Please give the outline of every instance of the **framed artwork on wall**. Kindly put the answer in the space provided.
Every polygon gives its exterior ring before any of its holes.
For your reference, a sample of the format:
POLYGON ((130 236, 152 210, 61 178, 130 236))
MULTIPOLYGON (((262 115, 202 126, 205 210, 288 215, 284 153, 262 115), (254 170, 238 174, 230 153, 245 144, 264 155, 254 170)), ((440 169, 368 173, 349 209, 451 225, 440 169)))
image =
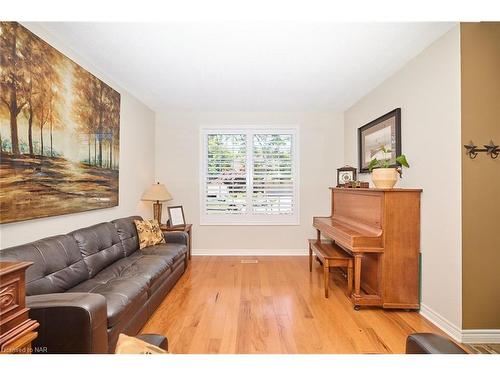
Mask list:
POLYGON ((120 94, 104 82, 80 66, 17 22, 0 22, 0 174, 0 224, 118 206, 120 131, 120 94))
POLYGON ((397 108, 392 111, 372 121, 358 129, 358 149, 359 169, 360 173, 369 173, 368 166, 371 160, 375 158, 379 160, 385 160, 390 159, 391 166, 397 167, 396 157, 401 155, 401 109, 397 108))

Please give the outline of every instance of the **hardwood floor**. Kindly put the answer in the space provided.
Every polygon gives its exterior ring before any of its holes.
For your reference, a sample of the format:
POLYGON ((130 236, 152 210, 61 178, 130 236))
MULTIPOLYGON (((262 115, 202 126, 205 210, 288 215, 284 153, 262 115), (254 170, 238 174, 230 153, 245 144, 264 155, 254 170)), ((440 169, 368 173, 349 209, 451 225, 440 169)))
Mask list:
POLYGON ((353 353, 404 353, 406 336, 414 332, 431 332, 445 334, 416 312, 390 311, 379 309, 364 309, 356 312, 345 294, 346 282, 340 272, 331 272, 330 297, 325 300, 322 279, 322 268, 316 261, 313 265, 313 272, 309 274, 308 257, 199 257, 195 256, 186 272, 145 326, 141 333, 159 333, 168 336, 171 353, 353 353), (258 261, 258 263, 241 263, 249 259, 258 261))

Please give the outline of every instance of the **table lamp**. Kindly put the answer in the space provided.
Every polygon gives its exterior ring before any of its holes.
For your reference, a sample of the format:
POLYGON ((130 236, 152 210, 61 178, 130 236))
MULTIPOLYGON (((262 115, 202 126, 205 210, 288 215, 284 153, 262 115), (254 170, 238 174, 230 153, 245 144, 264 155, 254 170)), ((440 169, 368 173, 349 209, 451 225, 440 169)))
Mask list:
POLYGON ((153 207, 154 219, 158 221, 161 225, 162 205, 160 202, 172 200, 172 196, 166 188, 164 184, 156 183, 157 184, 152 184, 146 191, 142 196, 142 200, 147 201, 153 201, 153 207))

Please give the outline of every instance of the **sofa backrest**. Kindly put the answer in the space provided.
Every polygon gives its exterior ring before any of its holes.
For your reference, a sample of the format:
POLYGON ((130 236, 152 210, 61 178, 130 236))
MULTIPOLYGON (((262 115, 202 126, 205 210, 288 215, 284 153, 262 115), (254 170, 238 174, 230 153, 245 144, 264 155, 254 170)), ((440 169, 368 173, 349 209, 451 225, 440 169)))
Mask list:
POLYGON ((0 250, 0 261, 30 261, 35 263, 26 270, 26 295, 33 295, 63 292, 75 286, 89 278, 89 273, 77 243, 72 236, 64 235, 58 235, 26 244, 0 250))
POLYGON ((89 277, 92 278, 101 270, 111 264, 124 257, 125 253, 117 231, 115 227, 112 223, 106 222, 73 231, 68 234, 75 239, 87 268, 89 272, 89 277))
POLYGON ((121 240, 126 256, 130 255, 139 249, 139 244, 138 235, 135 224, 134 225, 134 220, 144 220, 139 216, 129 216, 131 217, 122 218, 112 221, 116 228, 119 236, 121 240))

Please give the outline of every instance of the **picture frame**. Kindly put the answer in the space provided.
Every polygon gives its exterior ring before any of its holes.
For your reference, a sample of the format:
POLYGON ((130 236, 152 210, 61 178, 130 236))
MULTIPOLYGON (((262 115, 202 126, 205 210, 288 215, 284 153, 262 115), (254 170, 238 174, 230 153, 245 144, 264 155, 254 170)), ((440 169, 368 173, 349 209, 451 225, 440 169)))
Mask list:
POLYGON ((402 154, 401 143, 401 108, 397 108, 358 128, 358 151, 359 173, 369 173, 368 165, 373 158, 381 160, 390 158, 391 162, 391 167, 397 167, 396 157, 402 154), (390 150, 390 155, 384 154, 383 148, 390 150))
POLYGON ((0 139, 1 170, 0 177, 0 225, 11 223, 115 207, 119 205, 120 133, 120 116, 121 94, 47 42, 17 22, 0 21, 0 34, 5 36, 0 44, 1 71, 16 72, 15 85, 9 84, 8 89, 4 89, 4 81, 0 90, 0 126, 3 130, 0 139), (98 118, 105 119, 105 126, 95 126, 98 118), (5 131, 7 123, 11 131, 5 131))
POLYGON ((353 167, 347 165, 345 166, 337 169, 337 187, 341 187, 345 186, 346 183, 350 183, 354 181, 356 181, 357 175, 357 169, 353 167))
POLYGON ((169 222, 169 226, 172 227, 182 227, 186 225, 185 217, 184 215, 183 206, 169 206, 168 208, 169 222))

